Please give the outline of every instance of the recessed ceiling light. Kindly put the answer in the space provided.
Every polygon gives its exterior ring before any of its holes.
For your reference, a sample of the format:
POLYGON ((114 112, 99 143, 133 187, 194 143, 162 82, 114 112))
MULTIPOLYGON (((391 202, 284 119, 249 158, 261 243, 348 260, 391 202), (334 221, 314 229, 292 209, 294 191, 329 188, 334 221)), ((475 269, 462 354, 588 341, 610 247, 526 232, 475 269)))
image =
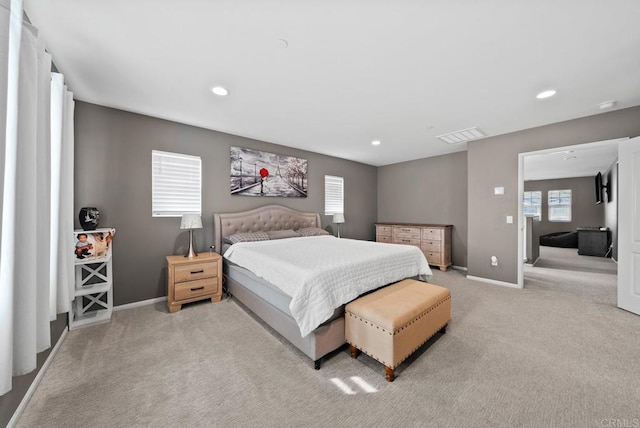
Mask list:
POLYGON ((381 144, 381 141, 379 140, 374 140, 370 143, 374 146, 377 146, 381 144))
POLYGON ((542 92, 541 92, 535 97, 538 99, 543 99, 551 97, 555 95, 556 95, 557 91, 553 89, 549 89, 551 90, 546 90, 542 92))
POLYGON ((213 93, 219 96, 224 96, 228 95, 229 91, 225 88, 220 86, 216 86, 211 89, 213 93))
POLYGON ((599 108, 603 110, 613 108, 617 103, 616 101, 612 100, 610 101, 606 101, 599 104, 599 108))

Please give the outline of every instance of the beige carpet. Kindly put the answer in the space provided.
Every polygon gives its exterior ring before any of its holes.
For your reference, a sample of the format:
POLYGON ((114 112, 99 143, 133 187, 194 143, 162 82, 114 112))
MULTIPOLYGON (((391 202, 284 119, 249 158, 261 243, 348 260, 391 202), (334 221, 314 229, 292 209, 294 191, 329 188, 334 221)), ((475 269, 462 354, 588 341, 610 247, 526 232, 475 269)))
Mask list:
POLYGON ((142 426, 164 427, 193 426, 230 427, 421 427, 425 426, 478 427, 531 427, 554 426, 603 427, 603 419, 640 420, 640 383, 638 379, 638 352, 640 348, 640 317, 615 308, 615 274, 598 273, 594 278, 571 269, 528 268, 526 289, 518 290, 467 280, 460 271, 434 272, 433 282, 449 287, 453 297, 453 321, 446 335, 438 335, 397 371, 396 382, 386 383, 382 366, 365 355, 353 361, 344 349, 323 363, 321 371, 313 370, 311 361, 273 335, 232 300, 188 306, 172 315, 161 304, 114 313, 111 323, 70 332, 20 421, 20 427, 119 427, 142 426), (555 285, 546 279, 543 270, 562 280, 555 285), (583 291, 586 282, 588 289, 602 287, 602 292, 583 291))

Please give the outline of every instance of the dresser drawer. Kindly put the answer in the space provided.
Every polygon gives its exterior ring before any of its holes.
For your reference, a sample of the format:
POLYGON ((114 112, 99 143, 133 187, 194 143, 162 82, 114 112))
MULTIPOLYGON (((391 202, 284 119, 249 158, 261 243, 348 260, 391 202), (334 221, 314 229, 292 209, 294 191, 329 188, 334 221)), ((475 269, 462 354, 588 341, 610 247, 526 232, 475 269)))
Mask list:
POLYGON ((174 282, 176 283, 204 278, 216 277, 218 269, 218 261, 208 261, 206 262, 196 263, 178 266, 175 267, 174 282))
POLYGON ((423 240, 434 241, 441 241, 442 239, 442 229, 432 228, 423 228, 422 231, 422 238, 423 240))
POLYGON ((381 236, 385 235, 391 237, 392 235, 392 226, 390 226, 376 225, 376 235, 381 236))
POLYGON ((420 245, 422 250, 426 253, 427 252, 441 252, 441 241, 428 241, 422 240, 421 245, 420 245))
POLYGON ((430 252, 423 251, 426 257, 429 264, 440 265, 441 263, 441 254, 440 252, 428 251, 430 252))
POLYGON ((391 235, 377 235, 376 240, 378 242, 392 243, 392 239, 391 235))
POLYGON ((402 238, 396 237, 394 236, 393 242, 394 244, 413 245, 419 247, 420 247, 420 239, 410 238, 402 238))
POLYGON ((421 235, 420 234, 420 228, 395 226, 393 228, 393 233, 394 241, 397 239, 415 239, 420 240, 421 235))
POLYGON ((218 278, 206 278, 203 279, 180 283, 175 285, 175 300, 177 301, 184 300, 208 294, 216 294, 218 291, 218 278))

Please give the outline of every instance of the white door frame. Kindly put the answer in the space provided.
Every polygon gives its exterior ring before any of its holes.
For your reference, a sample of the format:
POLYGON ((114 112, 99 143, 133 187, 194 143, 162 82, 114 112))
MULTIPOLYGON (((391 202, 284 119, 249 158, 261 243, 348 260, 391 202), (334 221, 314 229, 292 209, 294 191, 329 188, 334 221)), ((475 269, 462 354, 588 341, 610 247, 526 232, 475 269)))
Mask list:
POLYGON ((523 206, 524 182, 524 159, 529 156, 537 156, 561 151, 583 149, 591 148, 622 141, 630 139, 628 137, 623 138, 566 146, 556 147, 529 152, 519 153, 518 158, 518 222, 517 264, 517 284, 518 288, 524 288, 524 256, 523 252, 524 238, 523 206))

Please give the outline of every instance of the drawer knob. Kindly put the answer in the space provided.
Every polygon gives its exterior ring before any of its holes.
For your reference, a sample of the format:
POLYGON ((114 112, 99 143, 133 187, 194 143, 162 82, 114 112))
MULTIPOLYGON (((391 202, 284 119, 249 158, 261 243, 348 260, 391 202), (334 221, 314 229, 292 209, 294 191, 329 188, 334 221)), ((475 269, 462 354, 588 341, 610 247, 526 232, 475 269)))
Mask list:
POLYGON ((204 273, 204 270, 199 270, 197 271, 192 271, 189 273, 194 274, 204 273))
POLYGON ((204 286, 202 286, 200 287, 192 288, 189 290, 194 291, 203 290, 204 288, 204 286))

